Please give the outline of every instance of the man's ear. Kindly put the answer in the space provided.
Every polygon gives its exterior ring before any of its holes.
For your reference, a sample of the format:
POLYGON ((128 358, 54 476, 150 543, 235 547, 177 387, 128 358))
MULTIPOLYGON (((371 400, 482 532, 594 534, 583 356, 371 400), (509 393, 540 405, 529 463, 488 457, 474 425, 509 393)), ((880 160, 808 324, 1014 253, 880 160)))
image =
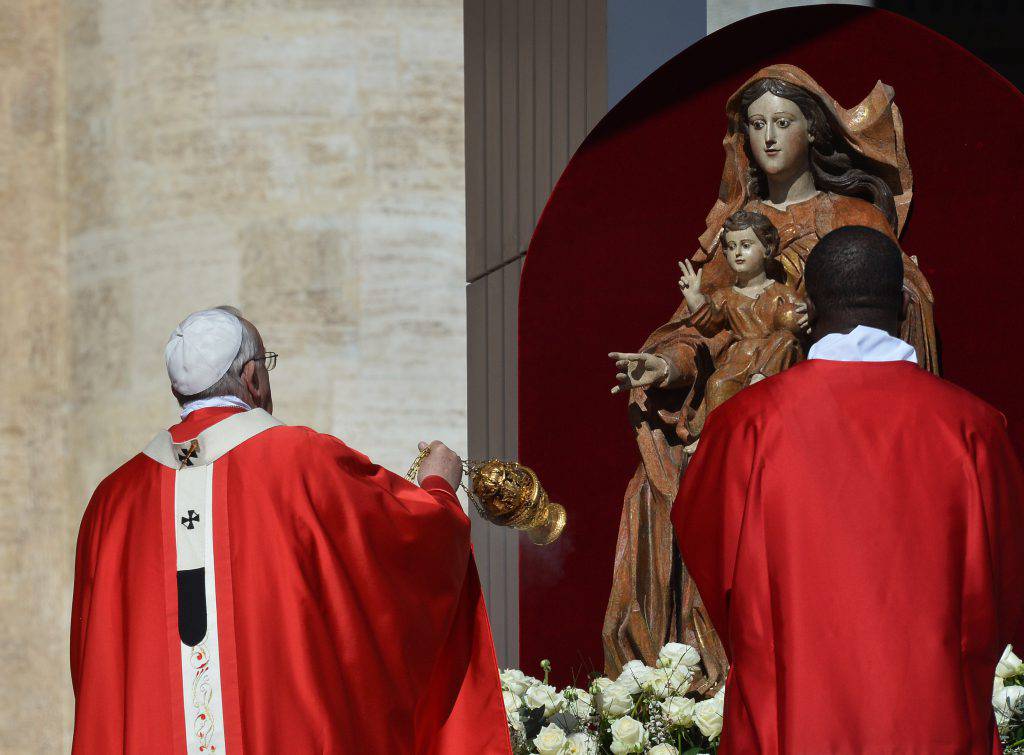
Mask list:
POLYGON ((816 308, 815 307, 813 301, 809 296, 805 295, 806 306, 807 308, 808 322, 813 325, 817 318, 816 308))
POLYGON ((246 389, 249 393, 252 399, 256 399, 259 391, 258 379, 255 361, 249 361, 244 366, 241 375, 241 380, 246 389))
POLYGON ((900 311, 898 321, 901 323, 906 320, 908 315, 911 304, 911 300, 908 292, 905 288, 902 293, 900 311))

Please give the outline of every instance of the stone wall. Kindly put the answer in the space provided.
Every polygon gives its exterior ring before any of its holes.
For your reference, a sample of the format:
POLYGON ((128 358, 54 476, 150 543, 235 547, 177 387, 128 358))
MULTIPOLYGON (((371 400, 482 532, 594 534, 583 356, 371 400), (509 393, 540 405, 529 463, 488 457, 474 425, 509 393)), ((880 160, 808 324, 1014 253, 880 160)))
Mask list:
POLYGON ((275 377, 277 412, 288 423, 312 425, 334 433, 390 466, 407 464, 419 435, 447 433, 455 445, 464 444, 464 295, 459 280, 463 272, 464 210, 461 7, 459 3, 343 3, 291 0, 252 2, 166 2, 159 0, 68 0, 68 219, 74 371, 86 388, 74 408, 75 442, 101 439, 104 452, 80 465, 75 490, 88 489, 112 466, 138 449, 173 413, 162 361, 162 345, 178 320, 194 308, 235 303, 261 328, 268 347, 282 355, 275 377))
POLYGON ((384 465, 404 472, 421 438, 436 436, 465 449, 465 266, 462 17, 461 1, 197 0, 53 0, 3 7, 24 32, 0 18, 4 123, 0 125, 0 190, 8 201, 0 225, 3 260, 4 353, 0 488, 5 515, 2 532, 4 680, 0 684, 0 751, 67 751, 71 709, 66 645, 73 542, 81 512, 95 483, 176 418, 162 362, 162 346, 176 322, 194 308, 235 303, 255 322, 281 361, 272 376, 278 417, 337 435, 384 465))
POLYGON ((62 244, 62 97, 59 0, 11 0, 0 4, 0 323, 0 555, 0 752, 65 752, 70 719, 67 641, 74 531, 82 507, 69 498, 63 461, 68 455, 66 424, 69 395, 66 255, 62 244))

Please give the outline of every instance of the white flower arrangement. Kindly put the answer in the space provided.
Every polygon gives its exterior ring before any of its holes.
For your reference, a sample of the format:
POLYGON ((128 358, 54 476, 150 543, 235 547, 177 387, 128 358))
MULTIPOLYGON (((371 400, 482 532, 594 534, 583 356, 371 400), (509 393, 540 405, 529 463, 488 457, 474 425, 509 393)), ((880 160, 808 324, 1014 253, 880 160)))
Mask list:
POLYGON ((548 684, 551 663, 542 661, 543 679, 533 678, 516 669, 502 671, 501 679, 510 731, 516 755, 596 755, 634 753, 653 755, 709 755, 715 751, 722 726, 724 707, 724 692, 710 698, 695 691, 694 680, 702 663, 696 648, 680 643, 671 643, 662 648, 654 669, 637 660, 628 662, 617 678, 596 677, 584 688, 574 686, 559 690, 548 684))
MULTIPOLYGON (((637 660, 628 662, 617 679, 594 677, 587 688, 568 687, 560 691, 547 683, 551 667, 549 661, 542 661, 543 679, 531 677, 516 669, 501 671, 503 695, 515 755, 595 755, 635 753, 650 755, 714 755, 723 729, 725 694, 724 687, 711 697, 698 692, 694 681, 700 672, 701 658, 696 648, 680 643, 671 643, 662 648, 654 669, 637 660)), ((996 668, 992 700, 1001 739, 1007 755, 1024 755, 1024 663, 1008 645, 996 668)))

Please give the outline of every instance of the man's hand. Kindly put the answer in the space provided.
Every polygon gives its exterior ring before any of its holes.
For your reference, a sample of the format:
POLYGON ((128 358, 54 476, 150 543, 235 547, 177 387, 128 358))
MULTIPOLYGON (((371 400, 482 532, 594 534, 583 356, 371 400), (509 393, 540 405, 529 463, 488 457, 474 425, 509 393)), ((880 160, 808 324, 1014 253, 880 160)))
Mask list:
POLYGON ((615 376, 619 384, 611 389, 612 394, 633 388, 646 387, 662 382, 669 375, 669 364, 663 357, 654 354, 640 353, 627 353, 611 352, 608 357, 616 360, 615 364, 619 371, 615 376))
POLYGON ((463 468, 461 460, 457 454, 441 442, 436 440, 428 444, 420 441, 418 448, 421 452, 429 446, 430 453, 422 460, 417 478, 417 483, 422 484, 423 480, 431 476, 440 476, 448 482, 453 490, 457 490, 463 474, 463 468))
POLYGON ((800 316, 797 324, 801 331, 809 334, 811 329, 810 327, 808 307, 806 303, 800 303, 794 306, 794 311, 800 316))

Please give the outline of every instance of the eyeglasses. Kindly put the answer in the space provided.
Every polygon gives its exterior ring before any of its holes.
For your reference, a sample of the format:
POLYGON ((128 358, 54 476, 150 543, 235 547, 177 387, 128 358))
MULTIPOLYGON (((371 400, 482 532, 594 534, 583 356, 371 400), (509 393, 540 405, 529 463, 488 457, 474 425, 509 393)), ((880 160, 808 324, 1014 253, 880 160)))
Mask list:
POLYGON ((277 353, 268 351, 261 355, 248 360, 249 361, 263 362, 267 371, 271 371, 276 367, 278 355, 277 353))

